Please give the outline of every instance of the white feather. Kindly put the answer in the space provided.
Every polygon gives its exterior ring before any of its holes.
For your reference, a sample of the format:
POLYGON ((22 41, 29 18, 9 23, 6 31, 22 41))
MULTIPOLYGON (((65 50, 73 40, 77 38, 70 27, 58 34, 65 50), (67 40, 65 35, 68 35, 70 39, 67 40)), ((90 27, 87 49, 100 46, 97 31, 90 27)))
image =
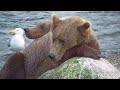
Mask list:
POLYGON ((11 39, 9 42, 10 44, 10 50, 14 52, 18 52, 24 49, 25 47, 25 43, 23 35, 24 32, 23 29, 19 28, 17 28, 13 30, 15 34, 11 39))

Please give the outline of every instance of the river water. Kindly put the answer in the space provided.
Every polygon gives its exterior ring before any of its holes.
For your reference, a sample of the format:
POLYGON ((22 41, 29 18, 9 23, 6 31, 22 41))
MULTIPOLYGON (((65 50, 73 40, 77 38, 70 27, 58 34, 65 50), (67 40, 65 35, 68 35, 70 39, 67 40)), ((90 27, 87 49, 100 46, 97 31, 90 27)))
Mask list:
MULTIPOLYGON (((92 22, 92 27, 96 34, 97 35, 101 50, 103 55, 104 55, 107 57, 111 56, 113 54, 119 56, 116 54, 120 53, 120 12, 118 11, 114 12, 116 11, 0 11, 0 67, 2 67, 3 66, 5 62, 7 57, 12 53, 8 48, 7 45, 7 40, 12 36, 8 34, 8 30, 9 30, 20 27, 21 28, 31 27, 35 25, 41 21, 46 19, 50 19, 52 13, 56 13, 60 15, 61 17, 68 16, 79 16, 92 22)), ((34 40, 27 39, 25 35, 25 40, 27 44, 28 45, 30 45, 28 44, 34 40)))

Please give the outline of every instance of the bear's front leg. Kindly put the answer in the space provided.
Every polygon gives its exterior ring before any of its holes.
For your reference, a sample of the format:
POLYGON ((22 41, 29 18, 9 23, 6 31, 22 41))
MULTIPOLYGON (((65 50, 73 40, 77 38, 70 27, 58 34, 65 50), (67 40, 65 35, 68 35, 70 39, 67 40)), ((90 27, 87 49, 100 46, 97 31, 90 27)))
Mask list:
POLYGON ((82 45, 82 46, 78 48, 78 50, 77 54, 80 56, 84 57, 88 57, 99 60, 102 56, 101 55, 98 51, 92 48, 87 45, 82 45))

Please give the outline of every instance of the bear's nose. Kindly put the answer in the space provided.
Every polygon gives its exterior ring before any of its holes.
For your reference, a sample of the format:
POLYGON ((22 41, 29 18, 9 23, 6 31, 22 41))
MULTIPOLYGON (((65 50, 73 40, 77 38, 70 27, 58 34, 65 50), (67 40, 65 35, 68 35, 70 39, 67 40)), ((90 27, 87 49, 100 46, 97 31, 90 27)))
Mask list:
POLYGON ((29 28, 24 28, 24 31, 27 32, 29 31, 29 28))
POLYGON ((51 60, 54 60, 55 59, 55 55, 53 53, 49 53, 48 56, 51 60))

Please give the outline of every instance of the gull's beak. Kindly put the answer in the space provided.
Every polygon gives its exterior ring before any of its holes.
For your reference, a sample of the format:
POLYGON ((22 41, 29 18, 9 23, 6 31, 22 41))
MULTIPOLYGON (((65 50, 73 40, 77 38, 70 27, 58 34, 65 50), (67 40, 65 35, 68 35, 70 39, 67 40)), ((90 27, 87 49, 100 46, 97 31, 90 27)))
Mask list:
POLYGON ((9 30, 8 33, 12 35, 16 34, 15 33, 14 30, 9 30))

